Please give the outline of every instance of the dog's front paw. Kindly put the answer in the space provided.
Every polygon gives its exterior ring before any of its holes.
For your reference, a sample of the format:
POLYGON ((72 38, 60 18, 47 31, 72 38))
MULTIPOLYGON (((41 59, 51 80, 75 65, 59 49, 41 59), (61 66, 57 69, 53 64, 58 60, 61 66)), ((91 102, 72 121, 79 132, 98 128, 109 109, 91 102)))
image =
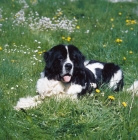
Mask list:
POLYGON ((83 87, 80 85, 74 84, 72 85, 71 85, 67 92, 67 94, 71 94, 70 95, 81 93, 83 87))

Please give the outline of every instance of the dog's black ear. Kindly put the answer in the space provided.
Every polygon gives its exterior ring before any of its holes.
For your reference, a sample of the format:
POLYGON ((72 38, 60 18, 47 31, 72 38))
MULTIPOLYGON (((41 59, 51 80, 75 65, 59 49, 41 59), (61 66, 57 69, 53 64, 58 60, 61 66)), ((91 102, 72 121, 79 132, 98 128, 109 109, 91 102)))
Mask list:
POLYGON ((84 67, 85 56, 80 52, 78 53, 78 57, 79 63, 78 64, 81 69, 83 68, 81 67, 84 67))
POLYGON ((80 57, 82 62, 86 61, 85 60, 85 56, 81 53, 80 52, 80 57))
POLYGON ((50 50, 46 52, 45 51, 43 56, 46 63, 46 67, 49 68, 52 66, 53 59, 52 56, 53 50, 52 49, 50 50))

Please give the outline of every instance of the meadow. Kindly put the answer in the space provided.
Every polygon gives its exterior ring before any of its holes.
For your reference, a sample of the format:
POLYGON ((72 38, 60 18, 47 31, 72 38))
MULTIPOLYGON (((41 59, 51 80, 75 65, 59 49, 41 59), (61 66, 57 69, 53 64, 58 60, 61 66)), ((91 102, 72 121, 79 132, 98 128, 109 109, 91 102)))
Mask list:
POLYGON ((36 95, 36 82, 44 68, 45 64, 43 58, 43 53, 58 44, 72 44, 78 47, 87 59, 91 59, 108 62, 114 62, 120 66, 124 72, 124 89, 127 89, 138 77, 138 1, 113 3, 106 0, 22 0, 0 0, 0 140, 138 140, 138 97, 131 93, 124 91, 126 90, 115 93, 104 87, 95 90, 92 96, 86 96, 76 102, 69 99, 61 100, 57 100, 53 97, 49 98, 45 98, 43 103, 36 108, 25 110, 16 111, 13 107, 15 106, 19 98, 23 97, 36 95))

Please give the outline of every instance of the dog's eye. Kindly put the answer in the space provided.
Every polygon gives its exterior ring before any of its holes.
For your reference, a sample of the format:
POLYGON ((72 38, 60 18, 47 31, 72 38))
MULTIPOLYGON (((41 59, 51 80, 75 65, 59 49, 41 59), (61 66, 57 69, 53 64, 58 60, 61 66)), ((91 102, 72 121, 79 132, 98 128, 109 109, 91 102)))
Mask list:
POLYGON ((59 60, 63 60, 63 56, 61 55, 59 56, 58 57, 59 60))

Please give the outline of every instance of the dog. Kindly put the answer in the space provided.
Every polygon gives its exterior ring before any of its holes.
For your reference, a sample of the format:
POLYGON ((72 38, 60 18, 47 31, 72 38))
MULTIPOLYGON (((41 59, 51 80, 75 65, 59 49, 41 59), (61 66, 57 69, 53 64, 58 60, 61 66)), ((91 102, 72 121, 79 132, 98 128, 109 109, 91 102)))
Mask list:
MULTIPOLYGON (((103 84, 107 84, 113 91, 118 91, 122 89, 124 84, 123 79, 123 72, 119 66, 113 63, 106 63, 93 60, 86 60, 84 56, 79 50, 78 48, 72 45, 65 45, 62 44, 55 46, 47 52, 44 53, 44 59, 46 63, 46 65, 42 74, 41 78, 45 77, 49 80, 53 80, 62 82, 68 89, 66 90, 67 94, 73 94, 82 95, 87 93, 85 92, 91 93, 93 89, 93 88, 97 88, 103 84)), ((39 93, 39 88, 38 91, 39 93)))
MULTIPOLYGON (((110 89, 114 91, 118 91, 122 90, 124 84, 123 80, 124 78, 122 69, 117 65, 113 63, 107 63, 94 60, 86 60, 84 56, 81 52, 77 47, 73 45, 68 45, 60 44, 55 46, 48 51, 44 53, 44 60, 46 64, 42 73, 40 79, 38 79, 36 86, 37 91, 41 99, 42 98, 48 97, 54 95, 59 95, 64 96, 62 95, 72 96, 73 98, 77 98, 87 93, 91 94, 94 89, 98 88, 102 85, 107 85, 110 89)), ((26 100, 22 99, 21 98, 16 107, 16 109, 19 109, 22 104, 22 100, 23 102, 26 100)), ((37 103, 35 104, 34 105, 32 101, 34 101, 39 98, 36 98, 30 97, 30 99, 33 105, 31 106, 33 107, 37 105, 37 103)), ((29 104, 27 104, 27 105, 29 109, 29 104)))

